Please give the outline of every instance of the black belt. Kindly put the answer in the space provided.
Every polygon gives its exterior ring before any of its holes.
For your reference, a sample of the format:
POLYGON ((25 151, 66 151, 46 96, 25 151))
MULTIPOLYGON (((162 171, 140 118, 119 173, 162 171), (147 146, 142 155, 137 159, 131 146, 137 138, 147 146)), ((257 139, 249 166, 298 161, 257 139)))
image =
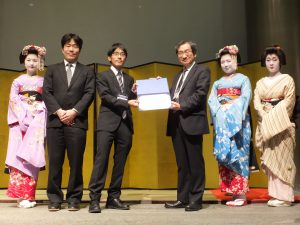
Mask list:
POLYGON ((35 101, 42 101, 42 96, 39 92, 35 91, 22 91, 24 92, 19 92, 19 94, 24 95, 28 95, 28 97, 33 97, 31 96, 35 97, 35 101))
POLYGON ((265 103, 269 103, 273 106, 276 106, 281 100, 282 102, 282 99, 278 100, 272 101, 267 101, 261 100, 261 102, 265 103))

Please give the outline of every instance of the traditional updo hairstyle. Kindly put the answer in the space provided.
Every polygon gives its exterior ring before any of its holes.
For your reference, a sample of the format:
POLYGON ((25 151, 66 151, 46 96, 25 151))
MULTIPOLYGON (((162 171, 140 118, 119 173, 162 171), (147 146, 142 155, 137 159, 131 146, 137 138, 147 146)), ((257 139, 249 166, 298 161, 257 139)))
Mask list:
POLYGON ((19 56, 19 58, 20 64, 24 64, 26 58, 28 54, 34 54, 38 56, 38 69, 40 70, 44 70, 45 57, 46 53, 46 49, 45 47, 41 47, 36 45, 26 45, 21 52, 19 56))
POLYGON ((28 54, 33 54, 37 56, 39 56, 39 54, 38 50, 34 47, 32 47, 28 48, 28 49, 24 54, 24 51, 21 52, 19 56, 19 58, 20 64, 24 64, 26 58, 28 54))
POLYGON ((221 66, 221 60, 222 56, 227 54, 231 55, 235 55, 236 56, 237 64, 240 64, 241 62, 241 56, 240 56, 238 47, 235 45, 229 45, 231 46, 226 46, 219 50, 219 52, 217 54, 217 61, 219 66, 221 66))
POLYGON ((264 67, 266 66, 266 64, 265 62, 268 55, 274 54, 279 58, 280 64, 280 68, 282 65, 286 65, 286 57, 284 52, 280 46, 278 45, 272 45, 274 46, 267 47, 264 51, 261 57, 261 66, 264 67))

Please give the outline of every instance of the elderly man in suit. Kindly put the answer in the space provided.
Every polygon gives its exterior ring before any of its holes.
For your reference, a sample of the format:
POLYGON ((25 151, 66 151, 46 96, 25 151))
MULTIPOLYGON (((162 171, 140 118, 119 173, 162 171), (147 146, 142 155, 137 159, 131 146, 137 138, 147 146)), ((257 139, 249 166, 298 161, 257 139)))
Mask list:
POLYGON ((49 162, 49 171, 47 193, 49 200, 48 211, 57 211, 61 209, 61 205, 64 197, 61 189, 62 175, 62 169, 66 150, 69 161, 70 173, 66 197, 69 211, 76 211, 80 209, 80 204, 83 192, 83 183, 82 170, 83 158, 86 142, 86 131, 88 127, 88 109, 94 98, 95 86, 95 74, 91 68, 80 63, 78 61, 83 42, 81 38, 75 34, 70 33, 64 35, 61 40, 62 53, 64 57, 64 62, 49 66, 45 76, 43 88, 43 98, 48 110, 47 133, 47 138, 49 162))
POLYGON ((96 78, 96 87, 101 99, 101 103, 97 127, 97 151, 95 156, 94 165, 89 185, 91 203, 90 201, 89 213, 101 213, 99 204, 101 196, 101 192, 104 188, 107 172, 109 156, 112 145, 114 142, 114 163, 110 185, 108 191, 108 196, 106 204, 106 208, 115 209, 128 210, 130 206, 125 204, 120 200, 122 179, 127 156, 131 148, 132 144, 133 127, 132 114, 130 108, 138 106, 136 98, 136 86, 132 77, 122 71, 122 69, 127 57, 127 49, 120 43, 114 43, 108 51, 107 55, 111 66, 109 70, 99 74, 96 78))
POLYGON ((202 209, 202 201, 205 185, 205 168, 202 150, 203 135, 209 132, 207 117, 206 103, 210 82, 210 72, 207 68, 197 64, 195 61, 197 52, 196 44, 190 41, 181 41, 175 47, 179 62, 183 67, 182 72, 176 75, 174 78, 170 93, 173 100, 171 109, 169 110, 167 126, 167 136, 171 136, 176 158, 178 170, 178 178, 177 201, 174 203, 166 203, 165 208, 185 208, 185 211, 196 211, 202 209))

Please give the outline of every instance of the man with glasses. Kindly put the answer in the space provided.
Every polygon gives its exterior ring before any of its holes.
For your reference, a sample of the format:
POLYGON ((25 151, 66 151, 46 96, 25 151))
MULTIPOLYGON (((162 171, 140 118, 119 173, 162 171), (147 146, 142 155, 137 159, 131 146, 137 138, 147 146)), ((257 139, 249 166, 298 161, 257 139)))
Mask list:
POLYGON ((106 204, 106 208, 114 209, 129 210, 129 205, 124 204, 120 199, 121 191, 121 187, 125 164, 127 157, 132 145, 133 126, 132 115, 130 107, 137 107, 138 103, 136 99, 136 86, 132 77, 122 71, 122 69, 127 57, 127 51, 123 44, 118 43, 114 43, 108 51, 107 56, 111 66, 109 70, 99 74, 96 78, 96 87, 101 99, 101 103, 98 121, 97 122, 97 151, 95 156, 94 165, 89 185, 90 197, 91 200, 89 208, 89 213, 101 213, 99 204, 101 196, 101 192, 105 186, 110 150, 114 142, 114 163, 110 185, 108 191, 108 196, 106 204))
POLYGON ((195 61, 197 51, 196 44, 190 41, 180 41, 175 47, 179 62, 183 67, 182 72, 176 75, 174 78, 170 93, 172 98, 172 107, 169 111, 167 127, 167 136, 171 136, 176 158, 178 173, 177 202, 173 203, 166 203, 164 208, 185 208, 185 211, 196 211, 202 209, 202 201, 205 185, 205 168, 202 150, 203 134, 209 133, 206 108, 207 95, 210 83, 210 72, 208 68, 198 65, 195 61))

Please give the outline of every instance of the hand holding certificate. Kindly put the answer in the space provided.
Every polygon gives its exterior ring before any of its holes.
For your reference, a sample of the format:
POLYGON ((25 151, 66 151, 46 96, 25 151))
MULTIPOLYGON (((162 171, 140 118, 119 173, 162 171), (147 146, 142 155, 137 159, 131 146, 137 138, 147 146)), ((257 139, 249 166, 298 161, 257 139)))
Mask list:
POLYGON ((148 110, 167 109, 171 107, 171 100, 168 86, 167 79, 166 78, 162 78, 160 79, 153 79, 141 80, 137 80, 137 93, 139 104, 139 110, 144 111, 148 110))

